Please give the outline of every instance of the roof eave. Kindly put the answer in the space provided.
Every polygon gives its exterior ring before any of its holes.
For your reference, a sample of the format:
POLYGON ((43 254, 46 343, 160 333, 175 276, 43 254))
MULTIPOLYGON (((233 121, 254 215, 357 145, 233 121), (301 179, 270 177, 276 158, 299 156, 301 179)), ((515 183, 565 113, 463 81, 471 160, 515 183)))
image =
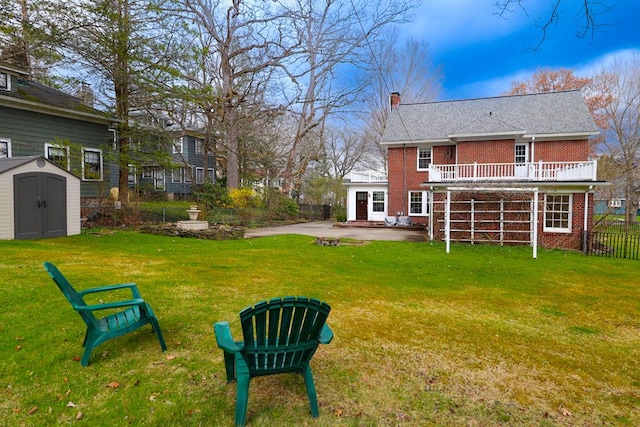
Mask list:
POLYGON ((434 139, 409 140, 399 141, 381 141, 380 144, 388 146, 402 146, 409 145, 414 146, 424 144, 430 145, 441 144, 447 144, 452 142, 447 138, 436 138, 434 139))
POLYGON ((91 122, 103 124, 120 123, 125 122, 121 119, 111 117, 59 107, 49 105, 37 102, 1 95, 0 96, 0 105, 28 111, 47 114, 62 117, 91 122))

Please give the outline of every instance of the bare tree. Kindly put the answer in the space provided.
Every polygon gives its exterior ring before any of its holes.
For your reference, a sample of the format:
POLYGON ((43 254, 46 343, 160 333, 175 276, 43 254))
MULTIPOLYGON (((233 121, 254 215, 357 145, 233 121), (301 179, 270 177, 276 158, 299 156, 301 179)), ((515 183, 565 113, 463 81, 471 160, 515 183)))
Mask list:
POLYGON ((300 52, 287 66, 287 70, 296 87, 295 95, 290 98, 290 108, 297 116, 297 123, 283 175, 284 181, 283 190, 288 193, 293 189, 299 189, 302 178, 311 160, 317 159, 322 149, 320 145, 321 140, 311 135, 315 128, 321 127, 330 115, 343 112, 346 107, 353 104, 363 89, 352 80, 349 85, 339 85, 336 76, 349 68, 354 69, 364 62, 363 54, 368 54, 367 44, 376 42, 389 24, 405 22, 409 19, 409 11, 417 5, 413 0, 407 1, 328 0, 321 2, 297 0, 295 4, 295 11, 297 34, 301 42, 300 52))
POLYGON ((604 80, 607 85, 606 89, 611 96, 610 100, 602 110, 607 119, 604 142, 610 157, 618 164, 626 206, 625 215, 627 223, 634 223, 636 219, 636 211, 640 197, 640 133, 640 57, 635 55, 629 59, 618 59, 607 69, 603 70, 601 74, 605 76, 604 80))
POLYGON ((376 44, 372 44, 372 57, 377 58, 369 74, 366 95, 366 120, 365 138, 369 145, 368 154, 368 163, 373 168, 386 168, 386 150, 380 143, 390 111, 390 92, 397 92, 401 95, 403 103, 427 102, 437 99, 440 91, 441 72, 432 63, 431 56, 427 42, 413 39, 408 39, 401 43, 397 41, 397 35, 392 33, 385 39, 376 44))
POLYGON ((240 186, 239 167, 239 142, 241 138, 241 109, 246 109, 253 91, 264 85, 275 68, 280 67, 284 59, 290 55, 297 41, 290 36, 291 30, 288 26, 289 12, 275 2, 271 3, 247 0, 184 0, 184 7, 177 11, 192 19, 211 36, 211 55, 216 57, 214 73, 219 85, 219 98, 216 103, 216 111, 220 118, 222 144, 226 153, 227 177, 227 187, 232 188, 240 186))
MULTIPOLYGON (((550 0, 549 5, 549 12, 543 16, 533 17, 535 24, 541 31, 541 35, 536 45, 531 48, 534 51, 539 49, 547 39, 552 29, 558 22, 561 18, 561 14, 562 6, 566 6, 572 10, 573 14, 580 23, 578 25, 576 29, 576 37, 583 38, 589 36, 593 39, 597 31, 606 24, 601 21, 601 16, 610 11, 614 7, 605 0, 584 0, 580 2, 570 2, 567 0, 550 0)), ((527 5, 525 0, 498 0, 495 4, 497 10, 497 14, 500 18, 507 19, 509 14, 519 12, 524 13, 529 16, 527 5)))

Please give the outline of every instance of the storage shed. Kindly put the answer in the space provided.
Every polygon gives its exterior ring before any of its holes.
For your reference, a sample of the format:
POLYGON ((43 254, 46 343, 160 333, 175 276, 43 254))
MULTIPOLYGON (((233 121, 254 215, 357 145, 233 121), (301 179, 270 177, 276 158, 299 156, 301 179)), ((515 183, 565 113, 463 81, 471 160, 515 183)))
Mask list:
POLYGON ((33 156, 28 157, 0 158, 0 239, 29 239, 66 236, 80 234, 81 230, 80 207, 80 179, 76 176, 43 157, 33 156))

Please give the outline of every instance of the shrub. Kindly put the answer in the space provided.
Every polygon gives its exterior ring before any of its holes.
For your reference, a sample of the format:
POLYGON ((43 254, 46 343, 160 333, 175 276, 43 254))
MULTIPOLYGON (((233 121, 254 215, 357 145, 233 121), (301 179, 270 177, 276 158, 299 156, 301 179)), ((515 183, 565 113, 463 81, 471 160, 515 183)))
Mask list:
POLYGON ((215 182, 217 183, 205 182, 202 186, 199 191, 194 191, 193 194, 198 205, 208 211, 218 208, 227 208, 231 206, 232 202, 225 184, 219 181, 215 182))

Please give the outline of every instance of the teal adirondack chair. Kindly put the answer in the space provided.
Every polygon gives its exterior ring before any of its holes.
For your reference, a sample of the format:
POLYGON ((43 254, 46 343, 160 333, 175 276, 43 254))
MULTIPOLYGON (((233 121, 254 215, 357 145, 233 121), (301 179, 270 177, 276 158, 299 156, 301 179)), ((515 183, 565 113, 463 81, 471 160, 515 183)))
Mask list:
POLYGON ((134 283, 113 285, 83 290, 78 292, 73 287, 58 269, 51 263, 45 261, 44 266, 48 273, 72 306, 80 315, 86 324, 87 328, 83 344, 85 348, 81 362, 82 366, 88 366, 93 349, 107 340, 121 336, 133 331, 149 323, 157 335, 162 351, 167 349, 157 319, 150 306, 143 300, 137 287, 134 283), (132 291, 132 299, 128 300, 91 305, 86 304, 83 297, 88 294, 105 292, 128 288, 132 291), (94 312, 109 309, 118 309, 125 308, 125 310, 99 318, 94 317, 94 312))
POLYGON ((303 297, 285 297, 264 301, 244 309, 240 314, 244 341, 234 341, 227 321, 215 323, 214 330, 218 347, 224 350, 225 367, 228 383, 237 379, 237 390, 235 420, 236 426, 245 426, 250 378, 283 373, 301 373, 304 379, 312 416, 318 418, 318 407, 315 387, 312 373, 309 363, 319 344, 329 344, 334 336, 326 321, 331 307, 320 301, 303 297))

